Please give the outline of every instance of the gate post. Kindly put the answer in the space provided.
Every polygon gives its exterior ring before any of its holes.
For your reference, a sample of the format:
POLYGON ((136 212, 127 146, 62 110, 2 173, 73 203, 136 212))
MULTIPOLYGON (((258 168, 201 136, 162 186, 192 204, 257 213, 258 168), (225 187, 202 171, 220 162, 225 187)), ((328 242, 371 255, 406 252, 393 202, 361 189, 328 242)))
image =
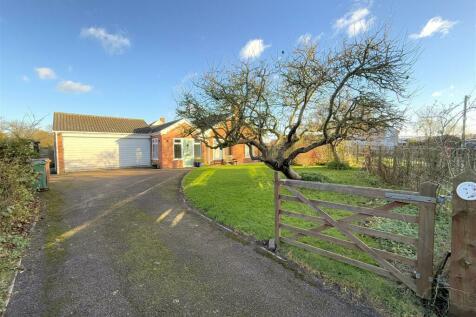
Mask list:
MULTIPOLYGON (((416 283, 418 295, 423 298, 429 299, 431 295, 431 290, 433 275, 434 247, 435 223, 436 203, 422 203, 420 207, 418 220, 419 222, 417 250, 417 261, 416 268, 418 273, 416 283)), ((426 182, 420 185, 420 193, 422 196, 433 197, 436 199, 437 184, 429 182, 426 182)))
POLYGON ((465 171, 453 179, 453 186, 452 205, 453 209, 452 218, 451 241, 451 252, 449 274, 449 286, 450 301, 449 311, 451 316, 476 316, 476 173, 469 168, 465 171))

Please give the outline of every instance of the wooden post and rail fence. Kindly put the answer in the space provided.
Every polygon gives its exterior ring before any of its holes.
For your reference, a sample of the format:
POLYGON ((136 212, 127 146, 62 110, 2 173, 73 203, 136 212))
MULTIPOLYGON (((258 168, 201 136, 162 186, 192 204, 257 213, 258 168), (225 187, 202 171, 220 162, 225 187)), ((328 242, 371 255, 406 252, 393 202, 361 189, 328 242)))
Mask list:
MULTIPOLYGON (((277 249, 283 243, 366 270, 391 279, 401 282, 414 291, 420 298, 429 299, 432 295, 432 286, 434 279, 434 251, 435 219, 437 203, 437 185, 431 182, 421 183, 419 191, 407 191, 344 185, 286 179, 280 179, 278 172, 274 173, 275 219, 275 241, 277 249), (365 207, 309 198, 302 191, 307 192, 311 191, 331 192, 365 197, 387 201, 385 205, 374 208, 365 207), (418 225, 418 236, 411 236, 378 230, 362 225, 362 221, 372 217, 380 217, 418 225), (301 236, 308 236, 336 245, 365 253, 373 260, 373 264, 362 261, 300 241, 301 236), (417 256, 413 258, 370 245, 359 237, 363 235, 388 240, 412 246, 417 256), (314 225, 313 229, 304 229, 286 223, 282 216, 303 220, 314 225), (419 212, 415 215, 401 213, 393 209, 409 204, 417 206, 419 212), (289 209, 288 204, 282 202, 292 202, 305 205, 312 210, 312 214, 289 209), (338 219, 332 218, 330 210, 349 211, 351 216, 338 219), (344 238, 338 238, 324 233, 330 228, 335 228, 344 238), (282 230, 289 233, 283 237, 282 230)), ((458 314, 465 312, 476 313, 476 200, 470 201, 462 199, 454 192, 453 204, 452 251, 450 273, 450 286, 451 310, 458 314)), ((476 187, 476 175, 472 172, 466 172, 455 178, 455 188, 463 182, 472 182, 476 187)))
POLYGON ((453 316, 476 316, 476 173, 469 169, 453 179, 452 212, 451 243, 451 252, 449 272, 450 298, 450 314, 453 316))

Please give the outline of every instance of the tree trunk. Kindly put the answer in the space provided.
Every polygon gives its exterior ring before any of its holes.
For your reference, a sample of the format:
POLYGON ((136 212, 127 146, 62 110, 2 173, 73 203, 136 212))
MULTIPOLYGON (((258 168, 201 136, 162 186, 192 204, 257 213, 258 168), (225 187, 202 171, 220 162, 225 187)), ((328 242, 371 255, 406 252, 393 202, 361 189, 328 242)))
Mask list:
POLYGON ((281 172, 289 179, 301 180, 302 178, 298 173, 294 171, 288 163, 283 163, 276 161, 261 161, 263 162, 270 168, 276 171, 281 172))
POLYGON ((337 145, 333 142, 331 142, 330 145, 332 152, 334 161, 339 162, 337 163, 341 163, 341 161, 337 151, 337 145))
POLYGON ((292 169, 291 166, 287 165, 283 165, 280 170, 288 179, 292 179, 301 180, 302 178, 299 174, 292 169))

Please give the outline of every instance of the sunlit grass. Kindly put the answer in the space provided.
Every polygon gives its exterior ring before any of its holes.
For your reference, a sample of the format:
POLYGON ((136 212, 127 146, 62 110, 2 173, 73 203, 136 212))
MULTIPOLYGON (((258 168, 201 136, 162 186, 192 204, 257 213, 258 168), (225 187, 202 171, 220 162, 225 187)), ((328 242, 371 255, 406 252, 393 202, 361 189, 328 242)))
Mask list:
MULTIPOLYGON (((191 171, 184 180, 184 190, 188 200, 196 207, 217 221, 238 231, 253 236, 259 240, 271 239, 274 235, 273 171, 261 164, 251 164, 251 165, 204 167, 191 171)), ((357 298, 364 298, 385 312, 398 316, 414 316, 423 314, 423 309, 419 304, 419 300, 406 288, 372 273, 348 265, 283 244, 281 251, 290 258, 322 277, 327 281, 338 284, 343 291, 347 291, 357 298)), ((358 169, 336 171, 321 167, 297 167, 296 171, 316 172, 324 176, 331 182, 335 183, 374 187, 383 185, 378 179, 358 169)), ((358 196, 316 191, 302 191, 305 195, 312 198, 354 205, 374 207, 383 203, 358 196)), ((370 263, 377 264, 367 254, 342 247, 311 237, 301 237, 300 241, 370 263)), ((314 215, 314 211, 298 203, 286 202, 282 205, 288 210, 314 215)), ((303 220, 283 216, 283 222, 305 229, 312 228, 316 226, 303 220)), ((336 220, 350 215, 348 211, 326 210, 336 220)), ((325 234, 342 239, 346 238, 335 228, 325 230, 325 234)), ((360 237, 368 244, 375 247, 379 246, 377 240, 367 237, 360 237)), ((283 230, 283 236, 289 236, 289 232, 283 230)))

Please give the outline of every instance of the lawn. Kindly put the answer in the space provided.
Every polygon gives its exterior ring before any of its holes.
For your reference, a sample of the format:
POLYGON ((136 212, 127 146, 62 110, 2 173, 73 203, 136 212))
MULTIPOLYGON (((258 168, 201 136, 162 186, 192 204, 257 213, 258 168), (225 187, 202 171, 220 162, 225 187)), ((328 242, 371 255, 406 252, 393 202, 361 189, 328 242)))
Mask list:
MULTIPOLYGON (((233 166, 205 167, 192 170, 184 179, 184 191, 187 198, 192 204, 213 219, 242 233, 254 236, 258 241, 273 238, 274 229, 273 171, 261 164, 233 166)), ((338 285, 341 290, 350 294, 357 300, 364 299, 385 314, 397 316, 408 316, 423 315, 424 311, 418 299, 405 287, 366 271, 283 244, 280 252, 323 278, 326 282, 338 285)), ((356 169, 336 171, 321 167, 295 167, 299 172, 314 175, 318 173, 320 177, 329 182, 373 187, 384 186, 381 182, 364 171, 356 169)), ((332 193, 305 193, 310 197, 356 205, 376 206, 382 202, 354 196, 332 193)), ((307 237, 299 240, 373 264, 373 260, 363 253, 346 249, 307 237)), ((283 219, 287 223, 304 228, 309 228, 309 223, 294 219, 283 219)), ((411 256, 413 251, 390 244, 392 251, 411 256)), ((382 231, 388 227, 389 231, 395 230, 395 226, 390 226, 384 222, 374 224, 382 231)), ((383 247, 382 242, 366 237, 367 244, 383 247)), ((409 235, 417 234, 415 228, 405 226, 402 230, 409 235)), ((342 211, 335 211, 330 214, 336 218, 350 215, 342 211)), ((340 236, 334 229, 329 229, 326 234, 340 236)), ((417 212, 411 208, 402 211, 406 213, 417 212)), ((313 211, 301 208, 300 212, 311 213, 313 211)), ((292 208, 287 209, 296 210, 296 205, 292 208)), ((284 231, 283 235, 290 234, 284 231)))

